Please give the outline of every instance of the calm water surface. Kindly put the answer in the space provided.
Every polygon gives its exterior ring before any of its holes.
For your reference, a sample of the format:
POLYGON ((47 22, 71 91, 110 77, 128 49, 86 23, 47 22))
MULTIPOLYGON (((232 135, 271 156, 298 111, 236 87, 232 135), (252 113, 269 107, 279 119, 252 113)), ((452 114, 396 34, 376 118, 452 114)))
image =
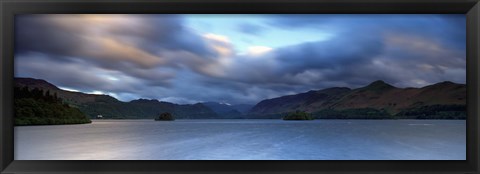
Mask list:
POLYGON ((178 120, 171 122, 164 122, 149 120, 95 120, 92 124, 74 125, 40 126, 31 126, 15 127, 15 160, 200 160, 204 159, 209 160, 239 159, 250 160, 258 159, 263 160, 440 160, 466 160, 466 120, 324 120, 302 121, 264 120, 178 120))

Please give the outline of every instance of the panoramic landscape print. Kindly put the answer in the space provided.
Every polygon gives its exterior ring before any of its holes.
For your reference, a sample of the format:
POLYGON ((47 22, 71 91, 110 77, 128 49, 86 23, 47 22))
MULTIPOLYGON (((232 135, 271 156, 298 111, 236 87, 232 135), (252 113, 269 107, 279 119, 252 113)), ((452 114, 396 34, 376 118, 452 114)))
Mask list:
POLYGON ((15 20, 15 76, 14 80, 15 130, 15 160, 466 160, 466 24, 464 15, 356 15, 326 14, 310 15, 276 14, 248 15, 192 14, 188 15, 148 14, 47 14, 43 15, 16 15, 15 20))

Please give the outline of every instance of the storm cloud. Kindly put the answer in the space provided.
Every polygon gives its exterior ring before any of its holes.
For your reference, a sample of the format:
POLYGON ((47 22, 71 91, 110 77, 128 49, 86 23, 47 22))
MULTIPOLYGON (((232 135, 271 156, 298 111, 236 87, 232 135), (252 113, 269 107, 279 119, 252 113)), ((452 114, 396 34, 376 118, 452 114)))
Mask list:
POLYGON ((245 21, 232 22, 232 26, 221 26, 213 19, 198 15, 104 15, 55 15, 18 15, 15 20, 15 72, 17 77, 29 77, 45 79, 61 87, 89 93, 99 92, 111 95, 125 101, 140 98, 150 98, 179 103, 193 103, 207 101, 254 104, 264 99, 337 86, 357 88, 376 80, 382 80, 399 87, 420 87, 444 81, 462 83, 466 81, 465 19, 464 15, 256 15, 245 21), (218 25, 215 30, 209 30, 190 23, 191 19, 218 25), (327 33, 328 38, 300 42, 298 38, 313 37, 327 33), (245 34, 251 39, 247 42, 236 39, 245 34))

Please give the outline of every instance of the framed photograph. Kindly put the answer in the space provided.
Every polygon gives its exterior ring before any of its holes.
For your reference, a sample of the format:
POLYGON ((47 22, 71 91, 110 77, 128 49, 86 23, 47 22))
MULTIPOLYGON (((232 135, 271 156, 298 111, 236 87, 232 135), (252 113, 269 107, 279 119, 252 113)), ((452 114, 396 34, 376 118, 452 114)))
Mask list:
POLYGON ((0 2, 1 19, 0 104, 0 173, 280 173, 479 173, 478 115, 479 99, 479 6, 477 0, 408 0, 404 1, 332 0, 263 0, 259 1, 211 0, 201 2, 190 0, 114 1, 6 0, 0 2))

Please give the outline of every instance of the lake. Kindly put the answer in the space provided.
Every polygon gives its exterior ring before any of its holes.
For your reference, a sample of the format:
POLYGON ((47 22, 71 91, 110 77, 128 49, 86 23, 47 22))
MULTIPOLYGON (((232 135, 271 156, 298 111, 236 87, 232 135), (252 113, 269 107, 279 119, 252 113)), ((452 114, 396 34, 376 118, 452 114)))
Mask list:
POLYGON ((466 120, 324 120, 302 121, 264 120, 233 120, 187 120, 165 121, 141 120, 93 120, 93 124, 42 126, 27 126, 15 127, 15 160, 466 160, 466 120))

